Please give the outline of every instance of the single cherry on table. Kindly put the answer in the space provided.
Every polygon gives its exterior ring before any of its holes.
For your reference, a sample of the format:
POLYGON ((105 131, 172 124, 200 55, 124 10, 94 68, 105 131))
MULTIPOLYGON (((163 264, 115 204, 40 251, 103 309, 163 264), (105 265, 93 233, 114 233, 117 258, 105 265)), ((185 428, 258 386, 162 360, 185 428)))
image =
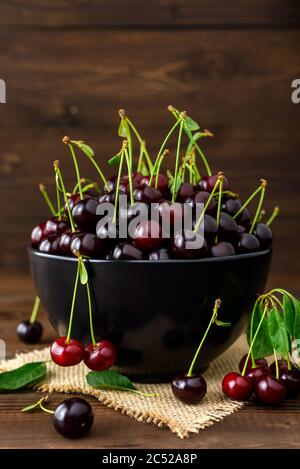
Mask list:
POLYGON ((29 344, 34 344, 38 343, 43 333, 43 327, 41 323, 37 321, 33 322, 29 320, 25 320, 20 322, 17 326, 16 331, 18 338, 23 342, 29 344))
POLYGON ((53 425, 57 432, 66 437, 72 439, 78 438, 84 436, 91 428, 93 424, 94 418, 93 412, 90 404, 84 399, 78 397, 74 397, 65 400, 58 405, 53 416, 53 425))

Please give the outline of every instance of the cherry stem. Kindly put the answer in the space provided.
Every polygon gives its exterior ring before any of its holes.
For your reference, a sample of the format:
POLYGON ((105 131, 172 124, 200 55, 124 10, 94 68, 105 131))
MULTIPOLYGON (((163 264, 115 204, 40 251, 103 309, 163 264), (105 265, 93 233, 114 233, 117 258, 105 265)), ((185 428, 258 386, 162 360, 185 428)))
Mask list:
POLYGON ((130 157, 127 148, 124 149, 125 154, 128 171, 129 184, 130 194, 130 203, 131 207, 134 203, 133 192, 132 171, 132 166, 130 161, 130 157))
MULTIPOLYGON (((86 153, 85 154, 89 160, 95 168, 99 175, 101 179, 104 184, 106 189, 109 192, 111 190, 108 184, 107 180, 104 175, 100 167, 93 157, 86 153)), ((77 182, 77 184, 79 188, 80 191, 80 186, 77 182)), ((82 180, 83 179, 79 180, 82 181, 82 180)))
POLYGON ((155 393, 146 393, 136 389, 131 389, 124 387, 116 385, 108 384, 101 384, 97 385, 97 388, 108 389, 113 389, 135 393, 146 397, 159 397, 159 394, 155 393))
POLYGON ((194 144, 194 145, 202 159, 203 162, 208 176, 211 176, 212 174, 212 173, 211 169, 203 152, 199 146, 195 141, 194 144))
POLYGON ((291 369, 291 364, 289 356, 289 353, 287 353, 286 358, 287 363, 288 367, 289 372, 291 369))
POLYGON ((53 216, 56 216, 56 212, 52 203, 51 199, 50 199, 47 191, 45 185, 40 183, 39 185, 39 189, 43 196, 48 207, 50 211, 53 216))
POLYGON ((205 205, 197 222, 195 227, 193 231, 195 233, 198 231, 205 214, 206 211, 211 201, 213 196, 219 185, 221 180, 220 176, 218 176, 217 180, 209 197, 207 200, 205 205))
POLYGON ((40 303, 40 299, 37 295, 34 302, 34 304, 33 308, 29 321, 32 324, 36 322, 37 317, 39 309, 40 303))
MULTIPOLYGON (((221 206, 222 198, 222 194, 223 182, 224 178, 223 174, 220 174, 220 179, 218 200, 217 213, 216 220, 217 228, 219 228, 220 218, 221 206)), ((215 238, 215 243, 219 242, 218 241, 218 232, 215 238)))
POLYGON ((126 115, 125 119, 139 142, 141 147, 141 154, 144 154, 146 158, 147 163, 149 167, 150 172, 152 171, 153 165, 144 140, 142 140, 141 136, 134 125, 133 124, 131 120, 126 115))
POLYGON ((53 415, 55 412, 51 410, 46 408, 45 406, 44 408, 43 401, 46 399, 44 398, 40 400, 39 406, 41 409, 43 411, 49 414, 53 415))
POLYGON ((155 186, 156 190, 158 186, 158 182, 160 171, 160 170, 164 157, 168 155, 169 154, 169 150, 167 149, 165 149, 163 153, 160 157, 157 167, 155 183, 155 186))
POLYGON ((279 379, 279 368, 277 354, 275 348, 273 348, 274 357, 275 365, 276 372, 275 376, 278 381, 279 379))
MULTIPOLYGON (((238 211, 234 214, 233 219, 236 219, 243 211, 253 199, 262 189, 262 182, 259 187, 254 191, 244 203, 238 211)), ((263 181, 262 179, 261 181, 263 181)))
POLYGON ((73 293, 71 308, 69 320, 68 330, 67 335, 66 342, 67 344, 70 340, 71 336, 72 327, 74 312, 76 297, 77 292, 78 284, 80 273, 80 267, 81 257, 78 257, 77 268, 76 278, 75 281, 73 293))
POLYGON ((90 331, 92 343, 94 347, 96 346, 96 342, 94 332, 93 324, 92 311, 91 298, 89 284, 87 281, 86 285, 87 293, 88 305, 89 313, 89 317, 90 331))
POLYGON ((57 208, 59 221, 61 221, 61 215, 62 211, 61 204, 60 195, 60 191, 58 181, 56 177, 55 178, 56 192, 57 208))
MULTIPOLYGON (((265 307, 259 323, 257 327, 253 338, 250 344, 249 350, 247 355, 243 369, 241 375, 244 376, 246 376, 245 375, 250 357, 253 347, 254 344, 259 331, 263 323, 263 321, 267 312, 268 307, 266 304, 265 307)), ((254 310, 254 308, 252 313, 253 315, 254 310)))
POLYGON ((150 187, 154 176, 156 173, 157 167, 161 154, 162 154, 169 139, 181 121, 182 120, 178 119, 169 131, 162 144, 157 155, 155 162, 152 169, 150 178, 149 183, 149 185, 150 187))
POLYGON ((180 124, 178 136, 175 165, 174 176, 172 194, 172 203, 174 203, 176 198, 177 193, 176 188, 177 184, 177 180, 178 170, 180 155, 181 144, 184 121, 185 120, 181 119, 180 124))
POLYGON ((125 144, 126 141, 123 142, 123 147, 121 151, 119 167, 117 180, 115 196, 115 202, 114 213, 112 223, 116 223, 117 213, 118 204, 119 194, 120 178, 121 180, 122 169, 124 156, 125 144))
POLYGON ((83 196, 81 184, 81 179, 78 164, 74 149, 72 144, 69 141, 68 145, 70 149, 72 156, 75 169, 76 173, 78 188, 81 201, 83 198, 83 196))
POLYGON ((268 220, 267 219, 266 225, 270 226, 274 220, 275 220, 279 213, 279 208, 280 207, 276 206, 273 211, 272 214, 268 220))
POLYGON ((262 187, 259 201, 255 215, 254 219, 251 226, 249 232, 251 235, 257 223, 258 218, 259 218, 262 207, 262 206, 264 200, 267 181, 263 180, 262 179, 262 183, 261 187, 262 187))
POLYGON ((67 208, 69 218, 71 226, 71 230, 73 234, 76 231, 73 219, 68 201, 68 200, 65 187, 62 176, 59 166, 59 161, 57 160, 55 161, 54 162, 54 167, 57 179, 56 178, 57 189, 58 187, 58 183, 60 183, 64 198, 65 203, 67 208))
POLYGON ((193 374, 193 370, 199 354, 205 340, 210 329, 212 325, 215 321, 216 320, 218 311, 221 305, 221 300, 217 299, 214 304, 213 312, 210 321, 204 334, 198 347, 194 356, 187 374, 188 377, 191 377, 193 374))
MULTIPOLYGON (((260 297, 258 297, 255 303, 253 308, 253 312, 251 316, 250 325, 250 343, 252 343, 253 336, 253 332, 254 314, 255 309, 256 311, 257 304, 260 300, 260 297)), ((255 368, 256 366, 255 360, 254 357, 252 350, 251 352, 252 368, 255 368)))
POLYGON ((43 411, 45 412, 53 415, 55 412, 51 410, 44 407, 43 402, 47 401, 48 397, 48 395, 44 397, 43 397, 34 404, 28 406, 22 409, 21 412, 31 411, 36 409, 39 408, 43 411))

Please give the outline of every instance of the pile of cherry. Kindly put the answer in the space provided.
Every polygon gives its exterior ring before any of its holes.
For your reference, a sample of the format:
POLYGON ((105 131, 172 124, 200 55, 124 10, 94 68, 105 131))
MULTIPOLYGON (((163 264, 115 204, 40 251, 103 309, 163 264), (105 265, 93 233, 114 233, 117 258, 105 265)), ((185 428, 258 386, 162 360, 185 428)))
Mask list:
POLYGON ((231 256, 236 254, 253 252, 270 248, 272 241, 272 233, 270 226, 278 212, 277 206, 269 219, 264 221, 263 203, 267 182, 262 179, 259 186, 243 204, 236 193, 231 192, 229 181, 223 173, 213 174, 203 153, 199 146, 199 139, 213 135, 209 131, 199 132, 199 125, 184 113, 168 107, 175 119, 175 123, 164 140, 153 164, 145 143, 124 111, 120 111, 121 121, 118 134, 124 138, 121 151, 107 162, 112 166, 118 165, 117 174, 106 179, 96 159, 93 151, 85 142, 72 140, 66 137, 62 140, 69 147, 76 172, 76 184, 70 192, 66 190, 58 161, 54 162, 57 199, 57 207, 51 202, 44 185, 39 186, 51 212, 51 217, 33 228, 31 239, 32 247, 44 253, 67 256, 73 256, 75 251, 91 258, 140 260, 145 259, 156 260, 231 256), (151 206, 155 205, 158 215, 158 222, 150 218, 137 224, 133 237, 122 238, 118 236, 118 229, 123 216, 128 224, 139 212, 138 208, 141 203, 151 206), (110 202, 115 207, 114 216, 111 222, 115 225, 117 234, 115 238, 111 238, 109 224, 101 228, 100 233, 96 228, 100 218, 97 214, 98 205, 110 202), (84 178, 81 178, 75 150, 80 150, 91 161, 99 176, 99 181, 86 183, 84 178), (171 225, 178 226, 177 221, 185 216, 186 206, 191 207, 194 218, 191 229, 171 229, 170 237, 166 238, 162 233, 162 221, 166 216, 170 217, 171 225), (160 169, 163 159, 171 157, 166 147, 171 135, 178 129, 177 147, 173 174, 169 169, 166 176, 160 169), (137 170, 133 170, 133 136, 137 136, 139 145, 137 170), (201 236, 199 248, 187 249, 187 242, 201 236), (257 195, 259 199, 255 213, 251 216, 248 205, 257 195), (119 210, 120 195, 127 196, 127 209, 119 210), (196 219, 196 204, 204 204, 204 214, 196 219), (204 164, 206 174, 201 176, 197 161, 204 164), (183 148, 182 139, 183 132, 188 138, 187 148, 183 148), (200 221, 204 223, 204 239, 199 233, 200 221), (177 207, 172 206, 173 201, 177 203, 177 207), (103 190, 98 189, 104 183, 103 190))

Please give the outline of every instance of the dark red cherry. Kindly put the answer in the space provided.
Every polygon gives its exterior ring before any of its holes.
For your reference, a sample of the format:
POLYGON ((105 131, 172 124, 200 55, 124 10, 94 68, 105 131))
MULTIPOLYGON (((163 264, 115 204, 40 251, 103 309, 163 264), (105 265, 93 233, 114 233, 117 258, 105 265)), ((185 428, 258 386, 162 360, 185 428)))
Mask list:
POLYGON ((44 238, 46 237, 44 229, 45 227, 45 223, 40 223, 33 228, 31 235, 31 241, 32 247, 37 248, 39 247, 39 245, 44 238))
MULTIPOLYGON (((196 191, 192 196, 186 199, 185 198, 185 203, 189 205, 195 210, 196 206, 196 204, 201 204, 205 205, 210 195, 208 192, 204 191, 196 191)), ((217 207, 217 203, 215 199, 213 198, 212 198, 206 210, 206 213, 214 213, 217 207)))
POLYGON ((84 347, 80 341, 73 339, 67 341, 67 337, 58 337, 52 344, 50 348, 50 352, 52 360, 58 365, 63 367, 76 365, 82 361, 84 357, 84 347))
POLYGON ((179 230, 175 235, 171 242, 171 248, 173 253, 176 257, 185 258, 200 258, 207 257, 208 253, 208 250, 206 241, 199 233, 195 233, 190 230, 179 230))
POLYGON ((271 374, 270 369, 267 367, 257 366, 259 367, 252 368, 248 368, 246 372, 246 376, 249 378, 250 378, 256 382, 260 377, 265 375, 267 374, 271 374))
POLYGON ((285 384, 287 392, 287 396, 290 397, 297 397, 300 393, 300 371, 296 369, 286 370, 281 369, 279 374, 280 376, 280 381, 281 381, 285 384))
POLYGON ((245 208, 241 214, 235 219, 238 224, 244 226, 247 230, 250 228, 251 222, 251 215, 248 209, 249 208, 245 208))
POLYGON ((272 232, 269 226, 263 223, 258 223, 255 228, 253 232, 253 233, 256 237, 258 239, 260 246, 261 249, 269 249, 272 243, 273 237, 272 232))
POLYGON ((228 242, 224 241, 221 241, 215 244, 216 245, 211 246, 210 250, 212 257, 221 257, 232 256, 235 254, 235 250, 232 244, 228 242))
MULTIPOLYGON (((111 191, 115 190, 117 178, 117 175, 114 175, 107 178, 107 183, 110 191, 111 191)), ((107 188, 104 184, 103 191, 104 192, 108 192, 107 188)))
POLYGON ((214 243, 218 230, 217 224, 215 219, 211 216, 205 213, 204 218, 204 236, 208 244, 214 243))
POLYGON ((185 374, 177 377, 172 381, 171 385, 172 391, 175 397, 179 400, 187 404, 198 404, 203 399, 206 394, 207 390, 207 385, 205 380, 202 375, 198 374, 193 374, 191 377, 185 374))
MULTIPOLYGON (((217 175, 208 176, 204 176, 200 181, 199 183, 199 187, 203 190, 211 193, 216 183, 218 177, 218 173, 217 175)), ((229 183, 228 179, 224 176, 223 183, 223 191, 225 191, 229 190, 229 183)))
POLYGON ((144 177, 142 174, 137 171, 135 172, 133 172, 132 175, 133 182, 135 182, 139 184, 141 184, 141 182, 144 177))
POLYGON ((94 371, 103 371, 109 368, 114 365, 116 358, 117 353, 114 345, 109 341, 105 340, 101 340, 94 346, 92 343, 86 346, 85 351, 84 358, 84 362, 86 366, 90 369, 94 371))
POLYGON ((227 200, 223 201, 221 207, 222 211, 230 215, 230 216, 234 216, 242 206, 240 200, 238 199, 228 198, 227 200))
POLYGON ((271 375, 266 374, 260 378, 255 382, 255 393, 257 397, 261 402, 265 404, 274 406, 282 404, 286 397, 286 387, 284 383, 271 375))
POLYGON ((66 231, 70 226, 69 220, 65 217, 61 217, 60 221, 58 217, 53 217, 46 221, 44 231, 47 237, 50 235, 54 234, 59 235, 66 231))
MULTIPOLYGON (((104 203, 109 203, 114 204, 116 199, 116 191, 114 190, 109 191, 111 192, 104 192, 98 196, 98 202, 99 204, 104 203)), ((119 190, 119 198, 122 194, 122 196, 126 196, 127 195, 125 191, 119 190)))
MULTIPOLYGON (((268 367, 268 364, 265 358, 261 358, 259 359, 255 359, 255 365, 261 367, 268 367)), ((245 354, 242 358, 239 363, 239 368, 240 372, 242 372, 247 358, 247 354, 245 354)), ((252 368, 252 361, 251 356, 247 364, 247 370, 251 368, 252 368)))
POLYGON ((170 255, 169 251, 165 248, 160 248, 149 253, 148 258, 150 260, 158 261, 159 260, 167 260, 171 258, 170 255))
POLYGON ((244 233, 246 232, 246 228, 245 227, 241 225, 237 225, 238 233, 239 234, 244 233))
POLYGON ((60 254, 60 237, 56 235, 50 235, 50 236, 42 241, 39 246, 39 251, 55 255, 60 254))
MULTIPOLYGON (((282 359, 279 359, 278 362, 278 367, 280 372, 282 371, 286 371, 289 369, 287 361, 282 359)), ((271 371, 274 376, 276 375, 276 365, 275 360, 269 367, 271 371)), ((292 362, 290 365, 291 370, 292 369, 296 369, 295 365, 292 362)))
POLYGON ((16 329, 16 332, 19 339, 23 342, 29 344, 34 344, 38 343, 43 333, 43 328, 40 322, 37 321, 33 322, 28 321, 30 320, 26 320, 19 323, 16 329))
POLYGON ((249 253, 257 251, 261 248, 260 247, 258 239, 253 235, 249 233, 243 233, 239 235, 238 243, 238 247, 237 248, 239 253, 249 253))
POLYGON ((62 255, 69 256, 73 255, 73 253, 71 250, 71 244, 73 237, 81 233, 78 231, 77 231, 73 233, 71 229, 68 229, 62 234, 59 240, 60 251, 62 255))
POLYGON ((219 239, 224 241, 235 242, 238 236, 237 228, 237 224, 233 218, 229 215, 226 213, 222 212, 220 213, 219 232, 219 239))
POLYGON ((98 204, 97 200, 91 198, 81 200, 75 204, 72 210, 72 216, 75 223, 79 229, 84 231, 95 228, 97 222, 100 217, 96 214, 97 210, 98 204))
MULTIPOLYGON (((75 194, 71 194, 68 198, 68 204, 71 212, 76 204, 81 200, 80 195, 79 193, 73 193, 75 194)), ((84 194, 83 195, 83 199, 88 199, 92 196, 86 193, 84 194)), ((67 216, 68 216, 67 204, 66 206, 66 203, 64 209, 67 216)))
POLYGON ((120 243, 115 246, 111 257, 115 260, 142 260, 143 258, 143 254, 141 251, 131 244, 127 243, 120 243))
POLYGON ((134 200, 138 202, 143 202, 149 204, 158 202, 162 199, 162 195, 160 191, 159 190, 152 187, 144 186, 145 187, 136 188, 133 193, 134 197, 134 200))
POLYGON ((65 400, 58 405, 53 416, 53 425, 57 432, 66 437, 72 439, 78 438, 84 436, 92 427, 94 419, 93 411, 89 403, 85 400, 78 397, 73 397, 65 400))
POLYGON ((134 237, 135 243, 138 249, 142 251, 147 251, 152 250, 158 247, 162 244, 162 238, 161 229, 158 223, 154 221, 150 220, 145 220, 138 224, 135 230, 134 237))
MULTIPOLYGON (((157 189, 163 194, 168 190, 168 182, 166 176, 162 175, 164 174, 159 174, 158 179, 157 189)), ((141 187, 142 186, 149 186, 150 176, 144 176, 140 182, 141 187)), ((156 176, 154 176, 152 180, 151 187, 155 187, 156 181, 156 176)))
POLYGON ((85 256, 93 258, 101 256, 103 254, 105 247, 105 242, 96 235, 91 233, 81 233, 73 236, 71 243, 70 248, 72 252, 76 251, 85 256))
POLYGON ((195 191, 195 187, 193 184, 187 183, 182 183, 178 191, 177 196, 177 201, 180 202, 184 202, 186 198, 188 198, 192 197, 192 196, 195 191))
POLYGON ((241 401, 245 401, 249 399, 254 389, 254 384, 253 380, 245 376, 243 376, 236 372, 230 372, 223 378, 222 387, 224 394, 228 397, 233 400, 241 401))

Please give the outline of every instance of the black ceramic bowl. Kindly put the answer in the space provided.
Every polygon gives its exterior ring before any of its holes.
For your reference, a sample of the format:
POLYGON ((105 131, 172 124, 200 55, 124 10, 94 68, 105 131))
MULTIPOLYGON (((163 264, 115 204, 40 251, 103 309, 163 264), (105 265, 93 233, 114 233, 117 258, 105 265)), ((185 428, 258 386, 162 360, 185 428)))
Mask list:
MULTIPOLYGON (((222 304, 219 315, 220 319, 231 323, 231 328, 212 327, 199 357, 199 367, 205 367, 232 344, 244 329, 248 315, 258 294, 264 291, 271 259, 271 250, 250 254, 239 255, 225 258, 207 258, 199 260, 133 261, 88 260, 87 264, 92 294, 94 325, 97 339, 106 338, 112 341, 118 348, 118 365, 126 368, 127 374, 137 379, 152 381, 166 378, 187 370, 196 348, 210 319, 215 298, 222 298, 222 304)), ((32 274, 38 295, 41 299, 51 323, 60 335, 66 335, 72 296, 77 266, 77 259, 46 254, 29 248, 29 257, 32 274)), ((90 342, 90 337, 86 291, 85 287, 79 286, 72 333, 72 337, 80 339, 85 343, 90 342)))

